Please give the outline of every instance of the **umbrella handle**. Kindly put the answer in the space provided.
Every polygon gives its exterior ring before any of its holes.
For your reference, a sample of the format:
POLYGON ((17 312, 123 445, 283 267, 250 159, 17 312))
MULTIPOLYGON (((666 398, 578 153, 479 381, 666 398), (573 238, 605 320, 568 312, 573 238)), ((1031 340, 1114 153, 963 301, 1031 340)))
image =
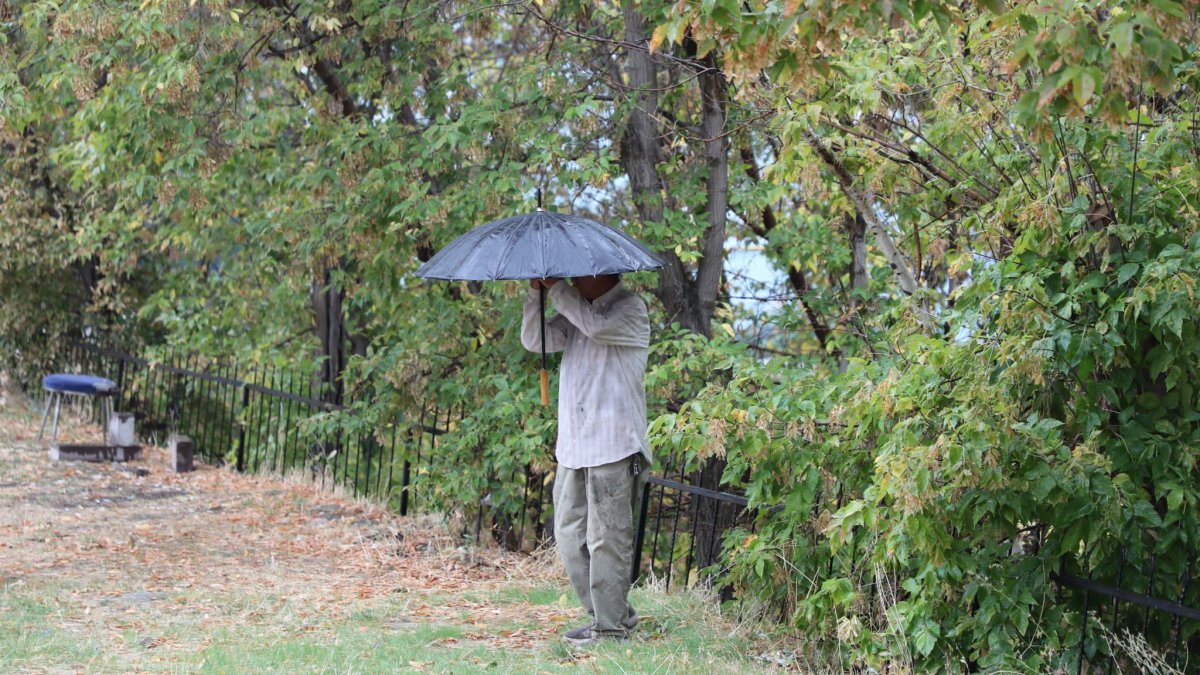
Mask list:
POLYGON ((544 285, 539 284, 539 295, 541 330, 541 368, 540 372, 541 394, 542 406, 549 406, 549 386, 548 373, 546 369, 545 323, 545 303, 546 289, 544 285))

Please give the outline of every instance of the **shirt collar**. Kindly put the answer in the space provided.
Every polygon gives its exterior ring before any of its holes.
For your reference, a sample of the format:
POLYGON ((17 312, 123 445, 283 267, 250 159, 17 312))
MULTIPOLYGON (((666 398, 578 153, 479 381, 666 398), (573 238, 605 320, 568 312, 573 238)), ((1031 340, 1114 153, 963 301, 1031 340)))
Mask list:
POLYGON ((614 302, 621 294, 624 290, 622 282, 618 281, 616 285, 608 291, 591 302, 591 304, 599 308, 606 308, 614 302))

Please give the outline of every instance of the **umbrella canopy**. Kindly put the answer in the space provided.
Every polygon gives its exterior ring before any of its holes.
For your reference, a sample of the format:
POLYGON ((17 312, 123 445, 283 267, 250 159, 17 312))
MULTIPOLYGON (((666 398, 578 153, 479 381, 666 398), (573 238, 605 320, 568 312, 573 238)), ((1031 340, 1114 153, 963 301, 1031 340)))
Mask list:
POLYGON ((483 281, 488 280, 559 278, 603 275, 661 268, 663 263, 647 247, 621 232, 598 222, 582 217, 555 213, 539 209, 532 213, 493 221, 478 227, 456 239, 419 268, 416 275, 426 279, 483 281))
MULTIPOLYGON (((472 281, 538 279, 595 276, 661 268, 663 263, 646 247, 627 235, 598 222, 582 217, 554 213, 538 208, 535 212, 486 223, 457 238, 418 269, 417 275, 426 279, 472 281)), ((545 287, 540 289, 541 319, 541 397, 543 406, 550 404, 545 345, 545 287)))

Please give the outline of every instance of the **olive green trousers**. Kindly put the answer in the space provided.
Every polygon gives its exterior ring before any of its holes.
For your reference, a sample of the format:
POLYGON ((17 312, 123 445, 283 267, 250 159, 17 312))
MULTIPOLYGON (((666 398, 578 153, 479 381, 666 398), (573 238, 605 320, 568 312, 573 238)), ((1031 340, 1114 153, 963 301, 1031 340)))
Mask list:
POLYGON ((630 587, 637 507, 648 472, 644 455, 636 453, 621 460, 600 466, 577 469, 558 466, 554 486, 555 535, 558 551, 572 585, 586 611, 594 616, 596 632, 624 633, 622 622, 633 611, 627 599, 630 587))

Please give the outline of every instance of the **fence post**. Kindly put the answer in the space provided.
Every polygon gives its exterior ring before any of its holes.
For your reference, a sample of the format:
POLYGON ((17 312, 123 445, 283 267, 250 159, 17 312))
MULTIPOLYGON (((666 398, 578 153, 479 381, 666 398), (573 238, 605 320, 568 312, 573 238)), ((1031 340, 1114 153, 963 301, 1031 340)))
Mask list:
MULTIPOLYGON (((236 469, 239 473, 245 471, 246 420, 239 418, 239 422, 240 428, 236 459, 236 469)), ((247 383, 243 383, 242 390, 242 414, 243 416, 249 405, 249 397, 250 391, 247 383)))
POLYGON ((402 476, 400 512, 400 516, 406 516, 408 512, 409 500, 411 465, 410 460, 406 458, 403 465, 402 476))
MULTIPOLYGON (((117 389, 118 387, 116 406, 118 411, 123 410, 122 399, 124 395, 124 385, 125 359, 123 354, 117 353, 118 360, 117 389)), ((108 424, 106 420, 104 424, 108 424)))

